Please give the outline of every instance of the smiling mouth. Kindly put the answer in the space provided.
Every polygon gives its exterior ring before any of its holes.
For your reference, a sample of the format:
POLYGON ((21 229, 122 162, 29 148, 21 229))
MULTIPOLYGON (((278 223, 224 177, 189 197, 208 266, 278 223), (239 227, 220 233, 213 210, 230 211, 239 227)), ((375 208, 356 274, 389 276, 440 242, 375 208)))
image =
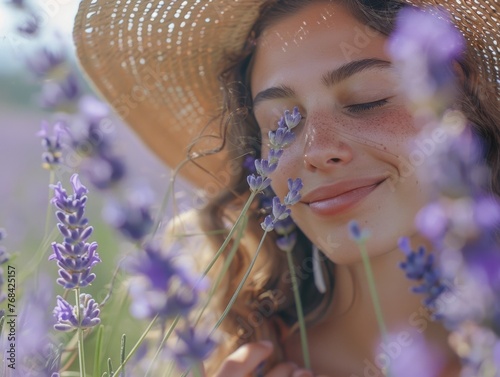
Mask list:
POLYGON ((356 205, 375 190, 380 185, 387 179, 385 179, 366 185, 344 191, 337 195, 329 196, 325 193, 316 199, 311 200, 307 203, 312 212, 321 216, 332 216, 340 214, 350 209, 356 205))

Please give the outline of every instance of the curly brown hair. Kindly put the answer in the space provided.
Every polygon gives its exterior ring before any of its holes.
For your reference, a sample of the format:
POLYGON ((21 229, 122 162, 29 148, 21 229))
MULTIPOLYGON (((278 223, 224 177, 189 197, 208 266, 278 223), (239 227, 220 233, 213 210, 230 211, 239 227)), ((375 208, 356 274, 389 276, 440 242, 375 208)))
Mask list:
MULTIPOLYGON (((252 99, 250 91, 250 75, 256 42, 264 30, 272 24, 310 4, 311 0, 273 0, 265 3, 260 10, 260 14, 239 55, 227 57, 227 67, 219 76, 224 92, 224 106, 220 120, 224 127, 225 149, 234 168, 231 174, 232 178, 227 187, 208 203, 201 211, 201 225, 206 233, 229 228, 249 194, 246 178, 248 171, 241 168, 245 156, 250 155, 259 158, 261 150, 261 136, 259 127, 252 111, 252 99)), ((221 327, 227 338, 206 366, 209 376, 215 371, 224 357, 243 343, 265 339, 273 341, 277 350, 267 367, 284 360, 279 345, 283 338, 280 323, 287 325, 292 333, 297 327, 297 318, 285 254, 275 247, 274 238, 270 234, 260 255, 259 260, 237 300, 221 327)), ((496 95, 488 95, 495 83, 488 83, 481 77, 477 64, 477 56, 470 45, 468 50, 459 62, 463 75, 459 105, 484 144, 484 157, 492 172, 490 190, 500 196, 500 134, 497 127, 500 122, 500 110, 496 95)), ((299 275, 300 293, 307 324, 320 322, 332 302, 335 278, 334 264, 326 258, 322 264, 327 281, 327 291, 322 295, 315 287, 311 264, 311 243, 299 229, 298 241, 293 251, 294 262, 299 275)), ((215 296, 213 309, 219 313, 223 311, 245 271, 255 250, 255 240, 263 234, 259 224, 263 217, 257 206, 253 206, 248 217, 248 225, 243 242, 238 245, 239 249, 224 279, 225 283, 215 296)), ((408 4, 403 0, 329 0, 345 6, 359 21, 385 35, 389 35, 393 31, 397 12, 408 4)), ((217 251, 227 233, 209 236, 213 248, 217 251)), ((227 256, 226 251, 221 259, 227 256)))

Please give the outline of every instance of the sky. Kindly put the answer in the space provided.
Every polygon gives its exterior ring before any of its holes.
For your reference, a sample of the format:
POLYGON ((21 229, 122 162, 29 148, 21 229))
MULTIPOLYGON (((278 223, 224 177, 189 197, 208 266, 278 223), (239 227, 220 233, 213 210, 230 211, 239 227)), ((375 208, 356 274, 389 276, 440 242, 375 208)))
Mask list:
MULTIPOLYGON (((14 71, 19 71, 21 67, 19 61, 28 51, 37 45, 31 41, 26 40, 13 33, 14 24, 23 13, 5 4, 4 1, 0 1, 0 74, 9 74, 14 71)), ((41 35, 42 41, 46 41, 53 37, 56 32, 62 36, 69 48, 72 48, 71 35, 73 20, 77 10, 79 1, 77 0, 32 0, 27 4, 32 4, 32 6, 42 18, 42 29, 46 31, 41 35)))

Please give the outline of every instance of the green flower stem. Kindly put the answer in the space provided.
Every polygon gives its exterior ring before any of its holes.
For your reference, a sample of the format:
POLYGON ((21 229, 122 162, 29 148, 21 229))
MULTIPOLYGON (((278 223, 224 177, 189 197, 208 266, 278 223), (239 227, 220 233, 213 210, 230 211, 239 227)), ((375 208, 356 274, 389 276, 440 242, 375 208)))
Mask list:
MULTIPOLYGON (((83 329, 79 326, 77 330, 78 334, 78 345, 79 359, 80 377, 86 377, 85 363, 84 346, 83 329)), ((78 323, 81 324, 82 318, 82 309, 80 305, 80 288, 75 288, 76 307, 76 311, 78 323)))
POLYGON ((193 377, 203 377, 201 370, 202 369, 198 366, 200 365, 196 365, 195 367, 194 365, 193 372, 193 377))
POLYGON ((305 368, 310 370, 311 369, 309 349, 308 348, 308 343, 305 323, 302 306, 299 290, 295 268, 293 264, 292 252, 286 252, 289 269, 291 274, 291 278, 292 284, 296 307, 298 318, 302 350, 305 368))
POLYGON ((375 280, 373 274, 367 252, 366 247, 365 240, 357 242, 361 255, 363 264, 368 281, 369 286, 370 294, 374 308, 377 322, 384 342, 386 342, 388 338, 388 333, 383 316, 378 295, 375 284, 375 280))
POLYGON ((229 312, 237 298, 251 271, 256 261, 268 232, 269 231, 264 231, 264 232, 254 256, 251 261, 249 266, 246 271, 235 292, 231 298, 229 302, 224 311, 212 330, 211 329, 210 335, 212 335, 215 331, 218 328, 229 312))
POLYGON ((123 369, 125 365, 130 359, 137 350, 149 332, 156 321, 158 317, 158 315, 156 315, 152 320, 141 336, 136 343, 132 348, 129 353, 125 359, 118 367, 114 373, 116 375, 123 369))
POLYGON ((102 343, 103 331, 104 326, 100 325, 98 329, 97 336, 97 338, 95 350, 94 365, 93 372, 93 376, 99 376, 99 367, 101 364, 102 343))
POLYGON ((230 251, 226 260, 225 260, 221 271, 211 288, 207 299, 205 300, 203 308, 200 311, 195 321, 194 326, 197 326, 204 312, 208 306, 212 298, 220 284, 228 269, 238 249, 241 239, 246 228, 249 218, 245 217, 239 229, 234 243, 230 251))
POLYGON ((48 204, 45 223, 44 235, 47 235, 49 228, 51 213, 52 213, 51 208, 51 200, 53 195, 52 193, 52 189, 50 189, 50 185, 54 184, 55 175, 53 170, 50 170, 49 179, 49 193, 48 204))
POLYGON ((164 344, 168 339, 175 328, 180 319, 181 315, 177 315, 169 328, 162 339, 159 345, 155 354, 151 360, 149 364, 148 368, 144 377, 148 376, 155 361, 158 356, 159 355, 164 344))
POLYGON ((226 238, 221 246, 208 265, 205 269, 202 275, 204 277, 210 270, 229 243, 239 223, 246 214, 253 200, 257 194, 256 192, 252 192, 235 222, 226 238))

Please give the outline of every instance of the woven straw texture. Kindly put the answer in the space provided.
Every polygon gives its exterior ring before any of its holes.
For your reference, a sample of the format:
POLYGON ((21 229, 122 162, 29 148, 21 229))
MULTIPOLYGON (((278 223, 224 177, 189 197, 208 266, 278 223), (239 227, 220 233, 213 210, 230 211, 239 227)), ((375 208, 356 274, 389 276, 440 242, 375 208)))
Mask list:
MULTIPOLYGON (((202 132, 207 135, 219 135, 218 122, 213 122, 210 128, 204 129, 211 117, 216 116, 221 105, 221 93, 217 77, 224 64, 224 56, 240 51, 265 0, 200 0, 180 1, 157 0, 151 1, 129 0, 82 0, 75 22, 74 38, 81 66, 97 90, 160 158, 173 167, 185 158, 188 144, 202 132)), ((498 40, 500 27, 498 0, 444 0, 407 1, 419 5, 425 4, 442 6, 451 12, 457 24, 471 45, 485 86, 492 95, 500 96, 499 84, 500 80, 499 64, 500 48, 498 40)), ((199 169, 189 166, 180 173, 200 187, 208 176, 199 169)), ((223 160, 219 155, 201 159, 201 164, 214 173, 224 170, 223 160)), ((208 138, 209 142, 198 146, 197 150, 204 150, 218 145, 221 141, 216 138, 208 138)))

